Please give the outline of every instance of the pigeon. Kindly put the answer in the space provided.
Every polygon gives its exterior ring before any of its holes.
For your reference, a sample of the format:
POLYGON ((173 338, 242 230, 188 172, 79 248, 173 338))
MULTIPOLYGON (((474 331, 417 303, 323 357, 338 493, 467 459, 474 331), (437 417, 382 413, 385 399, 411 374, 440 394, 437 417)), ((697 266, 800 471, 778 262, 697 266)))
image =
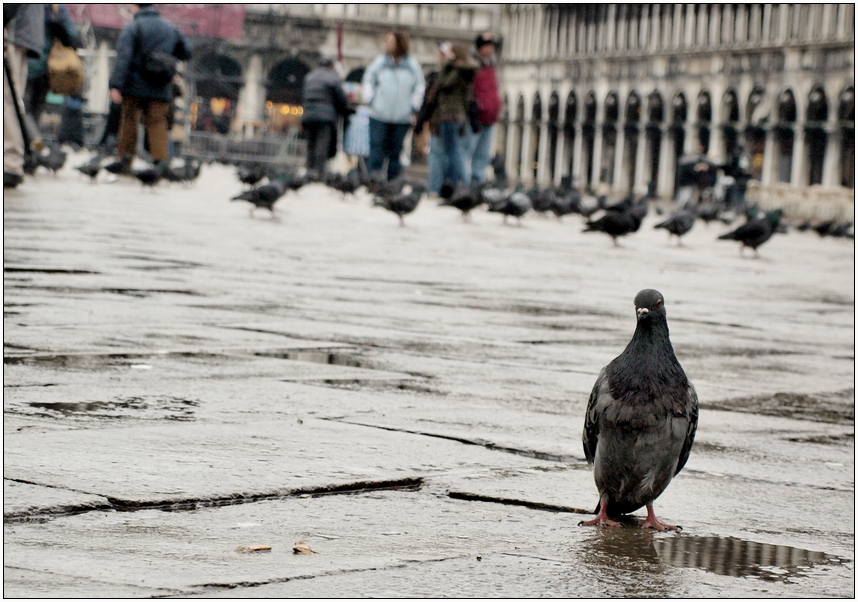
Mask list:
POLYGON ((239 181, 248 186, 252 187, 259 183, 267 174, 267 170, 264 165, 256 163, 251 163, 240 168, 237 173, 239 181))
POLYGON ((735 240, 741 242, 740 251, 740 256, 743 255, 745 246, 752 248, 756 257, 759 257, 758 247, 770 239, 777 230, 780 224, 780 220, 783 214, 782 210, 778 209, 764 214, 762 217, 751 219, 745 224, 733 231, 718 237, 719 240, 735 240))
POLYGON ((614 206, 622 205, 626 209, 621 211, 608 211, 601 217, 594 221, 588 221, 583 232, 599 231, 610 235, 615 246, 619 247, 618 237, 637 232, 648 210, 648 203, 644 197, 636 204, 632 205, 630 199, 626 199, 620 204, 614 206))
POLYGON ((667 230, 670 234, 677 236, 678 246, 682 246, 682 242, 681 237, 689 232, 692 228, 696 220, 697 215, 695 204, 675 212, 671 217, 655 225, 656 229, 662 228, 667 230))
POLYGON ((551 204, 550 209, 555 215, 561 221, 563 216, 573 213, 579 208, 580 198, 576 192, 569 191, 562 194, 556 195, 551 204))
POLYGON ((347 194, 353 197, 362 184, 360 177, 360 173, 358 169, 354 168, 344 175, 336 173, 329 175, 326 180, 326 185, 342 193, 343 201, 347 194))
POLYGON ((557 196, 556 192, 552 189, 549 188, 541 190, 534 188, 527 192, 528 197, 530 198, 533 210, 538 214, 543 215, 547 212, 550 211, 552 203, 556 200, 557 196))
POLYGON ((517 191, 503 198, 490 206, 488 212, 497 212, 503 214, 503 223, 507 225, 507 218, 510 216, 516 217, 520 226, 521 224, 521 217, 532 209, 532 204, 528 195, 522 192, 517 191))
POLYGON ((175 183, 180 183, 189 184, 197 179, 200 173, 201 167, 201 162, 186 158, 184 164, 180 166, 168 168, 163 176, 169 181, 175 183))
POLYGON ((577 212, 584 217, 588 219, 594 214, 600 210, 605 208, 606 204, 606 197, 603 195, 597 197, 590 195, 586 195, 581 197, 577 207, 577 212))
POLYGON ((483 198, 481 193, 480 186, 463 183, 460 182, 452 192, 449 198, 444 198, 439 204, 439 206, 451 206, 460 210, 463 221, 469 221, 471 211, 483 203, 483 198))
POLYGON ((95 183, 97 176, 101 169, 101 163, 103 159, 102 155, 98 154, 87 162, 75 168, 76 170, 90 178, 91 183, 95 183))
POLYGON ((131 174, 138 179, 144 187, 147 186, 154 190, 154 186, 161 180, 166 170, 163 170, 157 166, 131 172, 133 173, 131 174))
POLYGON ((582 440, 587 463, 594 465, 594 477, 600 496, 594 519, 580 524, 586 526, 619 526, 618 517, 646 506, 647 518, 640 521, 640 526, 660 531, 680 529, 657 520, 652 504, 685 465, 692 447, 698 422, 698 396, 676 357, 670 341, 663 296, 656 290, 644 289, 634 299, 637 319, 634 335, 623 352, 600 371, 589 398, 582 440))
POLYGON ((288 176, 279 176, 270 182, 252 189, 244 192, 231 199, 231 201, 245 200, 249 202, 253 205, 250 209, 250 216, 253 217, 255 209, 260 208, 268 209, 273 218, 276 215, 273 207, 275 202, 286 192, 288 186, 287 183, 288 176))
POLYGON ((63 167, 67 158, 67 153, 61 150, 59 145, 54 144, 50 146, 49 153, 38 157, 38 164, 53 172, 55 176, 57 172, 63 167))
POLYGON ((403 216, 414 211, 426 189, 425 185, 417 185, 412 187, 411 193, 399 193, 388 196, 380 195, 375 196, 373 206, 380 206, 396 214, 399 218, 400 226, 404 228, 405 224, 403 216))

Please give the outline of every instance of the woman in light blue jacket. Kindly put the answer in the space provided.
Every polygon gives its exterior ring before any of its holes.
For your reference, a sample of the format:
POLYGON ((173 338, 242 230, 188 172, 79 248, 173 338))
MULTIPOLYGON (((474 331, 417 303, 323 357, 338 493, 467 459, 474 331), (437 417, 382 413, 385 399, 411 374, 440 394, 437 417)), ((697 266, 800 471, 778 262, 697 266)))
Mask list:
POLYGON ((369 107, 370 143, 370 152, 367 169, 377 177, 384 164, 384 159, 388 160, 387 180, 397 179, 401 172, 400 158, 404 139, 422 102, 425 89, 425 82, 419 63, 408 54, 410 42, 407 33, 395 31, 387 34, 384 39, 385 53, 372 61, 364 75, 362 85, 363 102, 369 107))

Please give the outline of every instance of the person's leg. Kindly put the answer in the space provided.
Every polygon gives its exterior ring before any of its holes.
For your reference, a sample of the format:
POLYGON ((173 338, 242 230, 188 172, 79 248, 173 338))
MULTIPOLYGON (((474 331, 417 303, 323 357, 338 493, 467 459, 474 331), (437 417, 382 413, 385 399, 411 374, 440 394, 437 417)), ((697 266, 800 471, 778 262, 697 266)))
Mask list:
POLYGON ((153 163, 158 164, 162 164, 169 161, 169 155, 167 118, 170 108, 170 103, 167 101, 153 100, 148 100, 144 107, 144 125, 149 137, 150 151, 153 163))
POLYGON ((471 158, 471 175, 472 181, 481 182, 485 181, 486 170, 490 162, 490 156, 493 140, 495 125, 485 127, 475 135, 471 158))
MULTIPOLYGON (((24 155, 25 151, 24 140, 11 92, 4 72, 4 83, 3 90, 4 102, 3 159, 4 185, 16 186, 23 178, 24 155)), ((23 94, 25 87, 27 68, 27 58, 24 49, 7 42, 5 57, 9 64, 13 85, 16 92, 20 111, 24 114, 23 94)))
POLYGON ((315 169, 320 179, 325 174, 333 136, 335 135, 334 130, 336 124, 328 123, 320 123, 318 128, 315 164, 315 169))
POLYGON ((370 153, 367 162, 367 169, 371 175, 381 170, 385 157, 385 142, 386 124, 371 117, 369 119, 369 134, 370 138, 369 143, 370 153))
POLYGON ((135 155, 137 143, 137 128, 140 110, 140 103, 138 99, 133 97, 124 97, 122 103, 117 150, 120 160, 128 162, 128 166, 135 155))
POLYGON ((47 73, 40 76, 28 80, 24 99, 26 110, 32 117, 37 125, 44 110, 46 105, 46 96, 49 90, 49 81, 47 73))
POLYGON ((318 131, 318 122, 304 122, 302 126, 306 141, 306 168, 308 173, 316 170, 317 141, 318 131))
POLYGON ((439 193, 443 183, 444 171, 446 163, 446 158, 439 135, 433 134, 430 136, 428 162, 429 164, 427 185, 428 191, 435 194, 439 193))
POLYGON ((476 141, 476 135, 472 130, 469 122, 466 119, 465 128, 465 134, 459 138, 460 159, 462 179, 466 184, 472 182, 472 159, 476 141))
POLYGON ((402 153, 403 143, 410 127, 410 124, 388 124, 389 128, 387 137, 388 143, 388 180, 396 180, 400 175, 402 170, 400 158, 402 153))
POLYGON ((452 186, 456 186, 462 178, 461 171, 461 158, 459 152, 459 132, 461 124, 453 122, 442 122, 440 125, 440 136, 444 152, 447 158, 446 167, 444 171, 444 180, 449 182, 452 186))

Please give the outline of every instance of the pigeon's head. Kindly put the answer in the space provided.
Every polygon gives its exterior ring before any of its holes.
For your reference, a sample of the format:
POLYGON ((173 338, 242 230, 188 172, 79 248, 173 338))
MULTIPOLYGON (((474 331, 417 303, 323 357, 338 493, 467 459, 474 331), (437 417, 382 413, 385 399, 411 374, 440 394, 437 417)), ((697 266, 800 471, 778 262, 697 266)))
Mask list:
POLYGON ((656 316, 666 319, 666 313, 663 296, 659 291, 652 289, 646 289, 639 292, 634 299, 635 308, 638 321, 651 319, 656 316))

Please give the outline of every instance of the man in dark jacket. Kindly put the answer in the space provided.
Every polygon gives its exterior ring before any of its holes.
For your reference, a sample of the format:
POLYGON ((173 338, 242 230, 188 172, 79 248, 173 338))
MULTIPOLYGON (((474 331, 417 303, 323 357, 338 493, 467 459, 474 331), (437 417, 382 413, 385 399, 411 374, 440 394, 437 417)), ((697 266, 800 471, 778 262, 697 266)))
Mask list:
POLYGON ((336 133, 338 118, 349 113, 348 102, 339 78, 333 69, 333 62, 330 58, 322 57, 317 68, 308 73, 304 80, 302 125, 307 141, 307 172, 311 178, 323 178, 327 161, 336 154, 336 133))
POLYGON ((172 95, 172 77, 164 78, 163 73, 157 74, 152 70, 153 59, 157 59, 163 66, 165 58, 170 57, 183 61, 191 58, 191 46, 177 28, 161 18, 158 11, 150 4, 136 4, 139 8, 132 23, 124 28, 117 42, 117 57, 109 82, 111 98, 114 102, 123 104, 117 151, 120 160, 105 168, 114 173, 129 173, 137 143, 137 126, 141 110, 149 142, 152 160, 160 170, 166 170, 169 161, 167 116, 170 110, 172 95))
POLYGON ((462 138, 462 149, 468 169, 464 179, 470 181, 480 182, 485 180, 485 173, 490 161, 495 125, 499 119, 502 107, 502 100, 499 93, 494 59, 495 45, 494 36, 487 31, 476 37, 475 44, 476 50, 473 57, 481 66, 474 78, 473 93, 477 108, 476 118, 478 131, 474 131, 470 120, 466 121, 467 135, 462 138))

